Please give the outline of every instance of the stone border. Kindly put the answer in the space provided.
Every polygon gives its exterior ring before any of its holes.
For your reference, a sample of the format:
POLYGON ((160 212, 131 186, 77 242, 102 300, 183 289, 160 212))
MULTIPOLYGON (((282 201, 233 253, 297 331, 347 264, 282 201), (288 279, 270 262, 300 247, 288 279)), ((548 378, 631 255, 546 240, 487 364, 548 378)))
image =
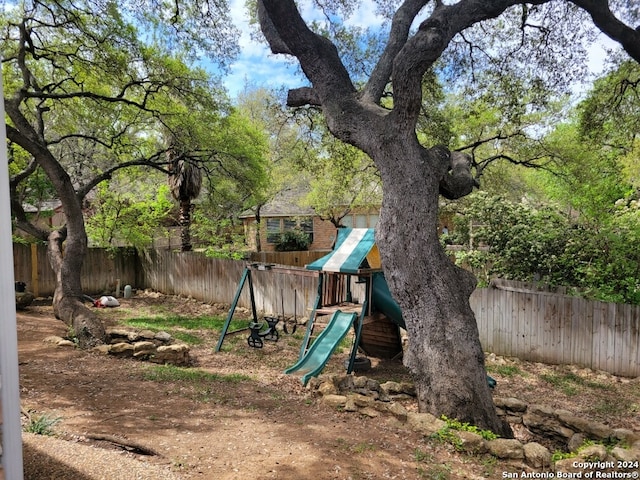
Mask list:
MULTIPOLYGON (((502 460, 513 462, 537 469, 554 468, 555 472, 582 473, 588 468, 602 472, 617 472, 618 462, 640 462, 640 434, 626 429, 613 429, 601 423, 585 420, 565 410, 556 410, 540 405, 529 405, 517 399, 494 397, 497 412, 511 424, 522 424, 533 433, 565 444, 568 452, 577 452, 570 457, 552 463, 552 454, 548 448, 537 442, 524 443, 516 439, 505 439, 485 440, 479 433, 450 430, 459 438, 455 445, 458 450, 474 454, 488 453, 502 460), (581 448, 586 440, 601 441, 616 441, 621 444, 608 451, 604 445, 598 443, 581 448)), ((329 406, 371 417, 377 417, 384 414, 391 415, 415 431, 427 436, 435 435, 446 426, 446 422, 428 413, 418 413, 409 411, 399 402, 415 398, 415 388, 411 383, 386 382, 382 384, 366 376, 343 375, 322 375, 309 381, 306 387, 322 397, 322 402, 329 406)), ((628 472, 639 470, 635 468, 628 472)))
MULTIPOLYGON (((190 349, 188 345, 180 342, 176 342, 170 334, 164 331, 156 332, 149 330, 140 330, 121 327, 107 327, 106 331, 109 344, 95 346, 90 352, 119 357, 127 357, 159 364, 169 364, 179 366, 186 366, 190 364, 190 349)), ((61 347, 75 347, 76 345, 73 341, 56 336, 51 336, 44 339, 45 343, 51 343, 61 347)))

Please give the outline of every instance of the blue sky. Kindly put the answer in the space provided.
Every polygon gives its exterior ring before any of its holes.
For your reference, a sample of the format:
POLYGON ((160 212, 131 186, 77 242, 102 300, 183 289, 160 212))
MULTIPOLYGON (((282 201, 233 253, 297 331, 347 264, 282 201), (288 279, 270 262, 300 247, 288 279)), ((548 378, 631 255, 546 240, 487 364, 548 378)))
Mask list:
POLYGON ((295 67, 281 56, 271 55, 266 45, 250 39, 250 29, 245 11, 245 0, 230 0, 230 7, 232 18, 235 24, 241 31, 240 45, 241 53, 237 60, 231 65, 230 73, 225 77, 223 81, 231 96, 235 97, 239 91, 242 91, 247 83, 273 88, 279 87, 283 85, 290 87, 300 86, 301 78, 295 79, 295 67))
MULTIPOLYGON (((245 12, 245 0, 230 0, 230 10, 232 18, 235 24, 241 31, 240 45, 241 53, 237 60, 231 65, 230 73, 223 81, 231 96, 235 97, 238 92, 242 91, 247 83, 266 87, 277 88, 283 86, 293 88, 305 85, 307 81, 300 74, 296 74, 297 68, 291 61, 287 61, 284 55, 272 55, 264 42, 260 43, 251 39, 248 18, 245 12)), ((381 23, 380 19, 375 16, 374 8, 360 7, 349 21, 350 25, 364 26, 364 27, 381 23)), ((302 11, 303 18, 322 20, 319 16, 311 10, 302 11)))
MULTIPOLYGON (((282 55, 272 55, 266 45, 252 39, 250 35, 250 29, 245 11, 245 0, 230 0, 230 8, 232 19, 241 32, 240 44, 241 52, 236 61, 231 65, 230 73, 223 78, 223 82, 232 98, 236 97, 246 86, 262 86, 270 88, 277 88, 282 87, 293 88, 305 85, 307 81, 297 71, 296 65, 282 55)), ((602 71, 607 55, 602 45, 611 46, 615 44, 601 34, 599 43, 593 45, 590 51, 589 67, 592 73, 597 74, 602 71)), ((376 17, 374 9, 361 7, 350 21, 351 25, 366 26, 381 24, 381 19, 376 17)), ((313 11, 302 11, 303 17, 309 19, 314 17, 313 11)))

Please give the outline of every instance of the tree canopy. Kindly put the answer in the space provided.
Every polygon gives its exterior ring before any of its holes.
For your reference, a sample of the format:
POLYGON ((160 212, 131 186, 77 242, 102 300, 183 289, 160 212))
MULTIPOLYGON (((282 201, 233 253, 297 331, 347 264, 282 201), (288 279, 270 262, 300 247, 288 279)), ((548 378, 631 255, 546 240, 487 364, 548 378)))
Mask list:
POLYGON ((246 123, 231 119, 233 112, 218 81, 193 63, 205 54, 223 68, 237 51, 235 28, 228 23, 227 3, 211 1, 199 6, 183 1, 115 2, 101 0, 40 2, 36 0, 3 6, 0 16, 2 35, 0 39, 9 145, 12 165, 12 208, 19 228, 48 243, 51 262, 58 279, 54 305, 55 314, 72 323, 83 347, 103 340, 104 331, 91 313, 79 305, 82 294, 80 270, 87 243, 83 215, 90 192, 124 168, 146 166, 168 174, 167 152, 178 145, 181 156, 212 174, 227 176, 238 182, 242 175, 260 179, 259 147, 250 152, 242 146, 233 150, 220 132, 228 126, 238 135, 237 126, 246 123), (29 222, 23 203, 37 184, 32 178, 43 171, 62 206, 66 224, 51 231, 29 222))

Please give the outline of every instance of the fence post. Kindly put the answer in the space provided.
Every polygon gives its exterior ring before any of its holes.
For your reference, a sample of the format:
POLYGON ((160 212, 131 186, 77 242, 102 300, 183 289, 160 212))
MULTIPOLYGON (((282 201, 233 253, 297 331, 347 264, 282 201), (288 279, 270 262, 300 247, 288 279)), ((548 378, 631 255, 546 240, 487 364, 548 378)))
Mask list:
POLYGON ((31 284, 30 289, 35 297, 39 297, 39 286, 38 263, 38 246, 34 243, 30 243, 31 251, 31 284))

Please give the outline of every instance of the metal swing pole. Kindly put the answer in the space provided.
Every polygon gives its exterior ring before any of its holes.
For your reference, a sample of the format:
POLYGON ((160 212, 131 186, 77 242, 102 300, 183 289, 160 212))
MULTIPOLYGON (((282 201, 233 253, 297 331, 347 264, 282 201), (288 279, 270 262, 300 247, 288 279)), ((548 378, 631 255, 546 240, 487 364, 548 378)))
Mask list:
POLYGON ((254 322, 256 318, 254 299, 253 296, 252 284, 250 278, 251 273, 249 267, 245 267, 244 271, 238 286, 234 299, 230 308, 229 313, 223 327, 220 338, 216 347, 215 351, 219 352, 222 346, 224 339, 226 335, 234 313, 236 308, 245 283, 248 278, 251 286, 251 298, 254 316, 254 322))

